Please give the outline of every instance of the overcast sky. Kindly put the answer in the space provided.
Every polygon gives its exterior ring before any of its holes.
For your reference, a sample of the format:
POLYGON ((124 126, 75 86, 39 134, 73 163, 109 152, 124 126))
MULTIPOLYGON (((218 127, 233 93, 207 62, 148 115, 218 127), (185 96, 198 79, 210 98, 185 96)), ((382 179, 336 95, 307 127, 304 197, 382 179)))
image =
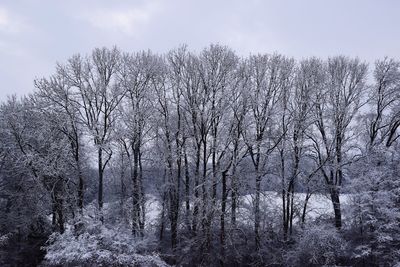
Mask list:
POLYGON ((33 90, 33 80, 37 77, 47 76, 51 74, 57 61, 63 62, 73 54, 78 53, 86 54, 96 47, 116 45, 126 51, 136 51, 144 49, 150 49, 156 52, 165 52, 184 43, 197 52, 211 43, 218 43, 230 46, 239 54, 279 52, 299 59, 310 56, 318 56, 325 57, 340 54, 359 57, 368 62, 387 56, 400 58, 400 1, 392 0, 307 0, 303 1, 295 0, 258 1, 254 0, 232 1, 204 0, 200 1, 180 0, 115 1, 75 0, 62 1, 48 0, 0 0, 0 100, 4 100, 8 94, 22 95, 33 90))

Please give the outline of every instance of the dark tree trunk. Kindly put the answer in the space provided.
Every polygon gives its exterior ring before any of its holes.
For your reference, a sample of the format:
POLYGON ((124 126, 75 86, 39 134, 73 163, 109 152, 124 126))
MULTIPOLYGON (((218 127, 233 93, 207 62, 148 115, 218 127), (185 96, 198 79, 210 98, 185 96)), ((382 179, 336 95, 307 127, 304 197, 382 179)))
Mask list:
MULTIPOLYGON (((162 240, 163 240, 165 227, 165 215, 166 201, 167 197, 166 195, 166 191, 167 190, 163 189, 162 196, 162 206, 161 215, 160 232, 159 239, 162 240)), ((163 184, 167 183, 166 182, 166 179, 167 171, 165 167, 163 177, 163 184)))
POLYGON ((231 181, 232 185, 231 186, 231 223, 233 228, 236 227, 236 215, 237 205, 238 191, 237 178, 235 174, 232 174, 231 181))
POLYGON ((340 204, 339 192, 338 189, 334 188, 332 189, 331 190, 331 200, 333 204, 334 213, 335 219, 335 225, 337 229, 341 229, 342 225, 341 207, 340 204))
POLYGON ((195 179, 194 196, 195 196, 194 205, 193 215, 192 228, 193 234, 196 235, 197 227, 197 222, 199 210, 199 189, 200 169, 200 158, 201 150, 200 152, 201 146, 200 144, 197 144, 196 157, 195 175, 195 179))
POLYGON ((190 218, 189 220, 190 214, 190 179, 189 170, 188 159, 186 151, 186 147, 184 147, 184 155, 185 173, 185 197, 186 221, 187 226, 189 229, 190 230, 191 229, 190 224, 190 218))
MULTIPOLYGON (((100 146, 98 149, 98 174, 99 182, 98 187, 99 185, 98 192, 98 200, 99 210, 101 211, 103 207, 103 161, 103 155, 102 157, 103 150, 100 146)), ((102 217, 101 215, 101 219, 102 221, 102 217)))
POLYGON ((61 234, 64 233, 65 227, 64 229, 64 224, 63 207, 63 201, 61 197, 56 197, 56 204, 57 222, 59 230, 59 231, 61 234))
POLYGON ((181 161, 179 158, 177 161, 177 184, 175 184, 171 183, 170 194, 170 206, 171 204, 170 211, 171 215, 170 215, 171 237, 171 244, 173 251, 176 247, 177 243, 177 227, 178 223, 179 207, 179 182, 178 182, 181 178, 181 161))
POLYGON ((203 160, 202 187, 202 229, 204 234, 207 235, 206 230, 207 232, 206 226, 207 222, 208 202, 208 198, 206 182, 207 182, 207 144, 206 140, 203 140, 203 160))
POLYGON ((135 144, 134 150, 133 153, 133 163, 132 182, 133 187, 132 198, 132 232, 134 235, 138 235, 140 231, 140 209, 139 207, 140 203, 139 201, 140 193, 138 177, 139 161, 139 152, 135 144))
POLYGON ((303 207, 301 221, 302 225, 304 225, 306 216, 308 202, 311 196, 311 193, 307 192, 303 207))
POLYGON ((140 236, 142 237, 144 236, 145 216, 145 197, 144 192, 143 175, 142 156, 141 151, 139 146, 139 153, 138 151, 139 157, 138 161, 139 166, 138 179, 139 197, 139 224, 140 236))
POLYGON ((224 265, 225 253, 225 217, 226 211, 227 191, 227 171, 223 171, 225 172, 222 172, 222 193, 221 206, 220 225, 220 235, 221 255, 222 259, 221 261, 221 265, 223 266, 224 265))
POLYGON ((256 187, 255 206, 255 224, 254 228, 255 238, 255 245, 257 250, 259 250, 260 246, 260 221, 261 217, 260 212, 260 201, 261 181, 261 176, 259 173, 259 171, 257 167, 256 170, 256 187))
POLYGON ((71 142, 72 149, 74 152, 74 156, 77 169, 78 181, 78 207, 81 214, 83 209, 84 191, 84 183, 82 170, 80 156, 80 147, 78 139, 79 138, 77 133, 75 129, 74 134, 75 132, 75 137, 71 142))

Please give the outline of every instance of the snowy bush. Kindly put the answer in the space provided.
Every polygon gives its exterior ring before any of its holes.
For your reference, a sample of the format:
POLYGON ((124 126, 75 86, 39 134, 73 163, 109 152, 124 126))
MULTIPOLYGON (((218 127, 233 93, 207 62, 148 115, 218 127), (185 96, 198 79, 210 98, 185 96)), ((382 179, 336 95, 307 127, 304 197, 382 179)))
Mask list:
POLYGON ((0 238, 0 248, 3 247, 7 246, 8 243, 12 236, 12 233, 8 233, 4 235, 1 235, 0 238))
POLYGON ((391 266, 400 260, 400 229, 399 225, 400 217, 400 207, 399 209, 400 197, 399 155, 397 149, 393 151, 382 151, 378 150, 372 152, 357 166, 359 171, 359 177, 352 182, 352 188, 354 192, 350 202, 349 211, 352 225, 354 248, 352 258, 357 262, 369 262, 370 265, 386 264, 391 266))
POLYGON ((118 229, 109 229, 104 226, 100 226, 99 233, 95 233, 91 234, 87 232, 76 237, 71 230, 67 230, 63 235, 56 233, 52 234, 49 239, 46 248, 47 253, 45 257, 44 265, 63 265, 70 266, 81 265, 112 266, 152 266, 163 267, 168 265, 161 260, 157 255, 138 255, 137 242, 128 230, 118 229))
POLYGON ((296 266, 310 266, 333 265, 337 263, 340 257, 344 255, 347 247, 346 241, 343 239, 335 228, 324 226, 312 226, 314 227, 307 228, 302 232, 298 240, 291 251, 287 254, 287 265, 296 266))

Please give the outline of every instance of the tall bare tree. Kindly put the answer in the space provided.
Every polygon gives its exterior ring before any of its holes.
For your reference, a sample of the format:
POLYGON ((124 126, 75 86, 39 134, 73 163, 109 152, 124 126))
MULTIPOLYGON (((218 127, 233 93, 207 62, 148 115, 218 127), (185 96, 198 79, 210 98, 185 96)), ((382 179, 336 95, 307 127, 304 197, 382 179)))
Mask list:
POLYGON ((274 55, 263 55, 251 56, 249 60, 249 104, 250 114, 248 114, 250 123, 245 126, 247 130, 244 133, 245 139, 250 157, 254 167, 255 185, 254 216, 254 224, 255 244, 257 251, 260 247, 261 238, 260 231, 261 216, 260 205, 262 190, 261 186, 262 180, 266 173, 266 169, 269 157, 283 138, 283 133, 277 130, 276 118, 279 110, 278 104, 283 95, 283 91, 289 86, 295 61, 276 54, 274 55))
POLYGON ((132 214, 133 233, 142 235, 145 222, 145 203, 143 185, 143 158, 144 148, 146 141, 150 136, 152 111, 153 81, 159 70, 160 64, 160 59, 148 51, 135 54, 125 54, 123 57, 123 65, 120 69, 119 75, 120 83, 126 93, 126 96, 121 103, 120 107, 122 119, 122 124, 125 126, 126 150, 130 164, 130 170, 133 188, 132 203, 133 207, 132 214))
POLYGON ((373 107, 367 117, 369 127, 368 131, 369 135, 369 146, 372 147, 386 141, 386 145, 389 146, 400 136, 396 132, 400 125, 400 112, 398 108, 400 97, 400 63, 392 59, 386 58, 375 63, 374 75, 375 83, 372 87, 371 85, 370 96, 370 104, 373 107))
POLYGON ((63 74, 62 68, 58 68, 57 73, 48 79, 43 78, 35 81, 35 85, 38 90, 37 95, 41 100, 43 102, 47 102, 47 109, 57 113, 65 119, 64 123, 58 124, 62 133, 64 133, 70 142, 70 146, 75 162, 74 166, 78 180, 77 201, 77 205, 82 213, 84 194, 84 180, 82 167, 83 163, 82 150, 82 143, 83 127, 80 123, 79 115, 78 111, 79 107, 73 99, 72 95, 73 91, 69 86, 65 76, 63 74))
POLYGON ((98 205, 100 211, 103 206, 103 181, 105 169, 112 155, 112 151, 109 145, 113 128, 116 120, 115 110, 122 99, 124 95, 124 89, 120 85, 116 75, 120 65, 120 52, 117 48, 109 49, 103 48, 101 49, 97 48, 92 53, 90 57, 83 58, 79 55, 72 57, 65 66, 59 66, 60 70, 63 74, 69 85, 73 91, 71 101, 74 101, 79 107, 80 120, 85 126, 88 132, 92 137, 97 150, 98 172, 98 205))
POLYGON ((365 86, 367 71, 367 65, 358 59, 351 59, 341 56, 328 59, 325 66, 326 77, 325 78, 324 87, 320 87, 320 91, 316 93, 315 104, 315 135, 313 139, 315 153, 317 154, 319 164, 325 165, 320 169, 327 186, 333 206, 335 218, 335 226, 340 229, 342 225, 342 219, 340 201, 340 192, 344 177, 344 170, 345 166, 350 164, 352 160, 358 154, 354 153, 351 157, 349 152, 354 148, 348 143, 354 138, 356 133, 352 124, 356 115, 363 103, 363 95, 365 92, 365 86))

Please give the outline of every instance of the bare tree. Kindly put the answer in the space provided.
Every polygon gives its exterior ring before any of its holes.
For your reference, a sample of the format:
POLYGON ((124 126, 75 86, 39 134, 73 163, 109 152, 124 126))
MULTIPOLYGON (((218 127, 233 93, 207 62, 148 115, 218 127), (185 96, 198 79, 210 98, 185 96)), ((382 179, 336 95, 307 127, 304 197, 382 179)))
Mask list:
POLYGON ((224 154, 220 153, 219 163, 221 175, 221 200, 220 223, 220 228, 221 262, 222 266, 225 260, 226 232, 226 217, 229 191, 231 194, 231 229, 236 228, 236 216, 239 188, 237 169, 241 160, 245 157, 247 151, 242 136, 243 128, 247 106, 246 84, 248 79, 245 63, 239 63, 231 79, 229 89, 226 93, 228 100, 228 108, 223 112, 228 114, 224 118, 225 130, 222 136, 224 140, 224 154))
POLYGON ((92 138, 97 149, 98 171, 98 177, 99 181, 98 188, 98 205, 100 212, 103 206, 103 183, 104 171, 112 155, 112 151, 109 144, 113 127, 116 119, 115 110, 122 99, 124 95, 123 89, 119 84, 116 73, 120 65, 120 53, 117 48, 109 49, 103 48, 93 50, 91 57, 83 58, 78 55, 71 58, 65 66, 60 66, 60 70, 63 74, 68 82, 69 86, 74 90, 72 99, 79 107, 80 121, 84 124, 92 138))
MULTIPOLYGON (((225 135, 229 131, 227 123, 221 123, 228 118, 229 97, 226 96, 232 84, 234 74, 238 63, 238 59, 234 52, 226 47, 216 45, 212 45, 201 52, 200 57, 199 73, 201 80, 201 84, 204 95, 202 113, 203 123, 202 128, 204 134, 202 139, 203 143, 203 179, 202 183, 203 197, 203 225, 205 232, 206 242, 205 247, 209 250, 211 241, 211 226, 215 212, 216 201, 217 197, 217 187, 219 178, 223 171, 228 172, 221 165, 226 159, 227 150, 231 140, 225 135), (207 166, 209 162, 209 157, 211 157, 211 179, 207 179, 207 166), (208 202, 209 198, 206 192, 211 192, 211 202, 208 202)), ((229 167, 229 162, 226 167, 229 167)))
POLYGON ((149 52, 142 52, 132 55, 127 53, 123 57, 123 66, 119 73, 121 85, 126 92, 126 96, 122 102, 120 108, 122 116, 122 122, 125 128, 125 138, 128 140, 125 142, 127 155, 130 163, 130 171, 133 189, 132 202, 132 219, 132 233, 142 235, 145 222, 145 202, 143 184, 143 149, 150 132, 151 128, 150 120, 152 112, 152 103, 151 99, 152 95, 153 81, 160 65, 160 59, 149 52))
POLYGON ((33 185, 31 187, 39 192, 47 194, 51 202, 52 222, 55 230, 64 232, 64 225, 66 217, 65 210, 68 194, 68 187, 71 182, 69 178, 73 174, 69 169, 73 161, 68 146, 69 141, 65 135, 60 131, 59 124, 62 123, 63 117, 56 113, 46 110, 48 108, 47 104, 39 101, 33 97, 20 100, 19 102, 16 98, 11 98, 7 104, 2 106, 2 113, 6 114, 4 119, 6 130, 12 138, 11 146, 14 151, 14 158, 18 163, 19 171, 25 172, 26 179, 25 183, 33 185))
POLYGON ((400 125, 400 111, 395 107, 398 107, 400 99, 400 63, 392 59, 385 58, 385 59, 376 62, 374 73, 375 84, 371 86, 370 95, 372 110, 367 117, 369 127, 368 131, 369 137, 369 144, 370 148, 385 141, 386 138, 386 145, 389 146, 400 136, 396 134, 397 129, 400 125))
POLYGON ((82 143, 83 127, 80 123, 78 110, 79 108, 73 100, 72 91, 66 79, 63 74, 62 68, 58 68, 58 72, 48 79, 43 78, 35 81, 35 85, 38 90, 37 95, 42 101, 48 103, 47 109, 57 113, 65 119, 64 123, 58 124, 62 133, 64 133, 70 142, 70 148, 75 161, 74 167, 76 170, 78 180, 77 201, 77 205, 82 213, 84 194, 84 182, 82 166, 83 162, 81 154, 82 154, 82 143))
POLYGON ((365 83, 367 71, 367 65, 359 60, 341 56, 328 59, 325 67, 326 75, 324 85, 316 95, 315 102, 315 134, 313 138, 312 137, 315 154, 316 152, 319 164, 324 166, 320 169, 327 186, 327 189, 330 195, 334 210, 335 220, 335 226, 340 229, 342 225, 342 220, 340 202, 340 192, 344 177, 344 167, 352 162, 351 158, 346 158, 352 148, 349 143, 356 133, 351 129, 353 128, 351 124, 362 104, 362 97, 365 90, 365 83))
MULTIPOLYGON (((304 180, 309 181, 315 175, 316 171, 311 170, 307 172, 300 166, 306 164, 306 153, 309 148, 307 142, 307 133, 310 129, 312 122, 311 112, 313 108, 312 95, 317 91, 323 80, 321 80, 321 68, 322 62, 317 59, 314 58, 302 61, 297 68, 293 83, 293 87, 286 88, 286 97, 282 98, 283 103, 281 119, 281 125, 282 131, 285 136, 279 146, 280 164, 280 174, 282 178, 282 202, 284 239, 287 238, 288 233, 292 234, 293 223, 293 219, 295 211, 294 195, 296 191, 295 187, 298 182, 299 178, 308 177, 304 180)), ((307 194, 304 205, 303 214, 306 212, 307 202, 312 194, 307 194)))
POLYGON ((266 172, 266 167, 269 157, 280 142, 283 136, 281 132, 277 130, 275 121, 278 109, 278 104, 286 87, 289 86, 294 64, 293 60, 284 57, 279 55, 259 55, 257 56, 251 56, 249 60, 249 106, 250 112, 249 117, 250 121, 249 125, 244 126, 248 129, 244 133, 244 138, 247 145, 249 154, 254 167, 255 175, 254 226, 255 241, 256 249, 260 249, 260 226, 261 216, 260 212, 261 186, 262 179, 266 172))

